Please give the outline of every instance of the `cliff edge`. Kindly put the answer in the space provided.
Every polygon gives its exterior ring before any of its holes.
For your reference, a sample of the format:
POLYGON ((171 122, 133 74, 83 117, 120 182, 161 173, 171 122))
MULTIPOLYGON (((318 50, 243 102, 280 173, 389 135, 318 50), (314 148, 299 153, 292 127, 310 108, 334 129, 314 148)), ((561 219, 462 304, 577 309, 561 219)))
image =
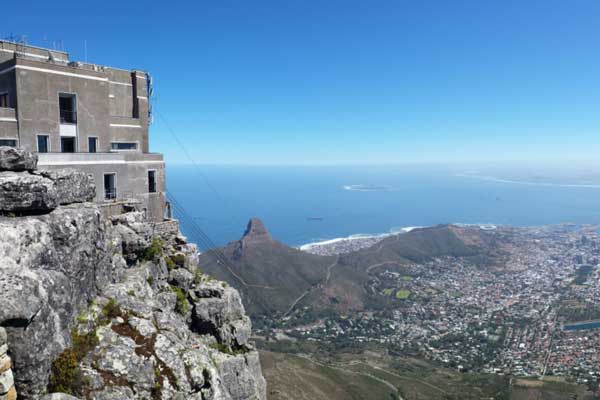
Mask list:
POLYGON ((145 221, 141 213, 132 211, 106 218, 96 204, 90 203, 95 192, 93 180, 80 172, 69 170, 47 173, 35 169, 35 155, 15 149, 0 147, 0 328, 0 340, 5 329, 6 339, 0 341, 0 400, 16 398, 15 387, 19 398, 30 399, 78 398, 83 399, 266 399, 266 385, 261 370, 258 354, 250 341, 251 324, 236 290, 202 273, 198 266, 198 251, 180 233, 176 219, 153 224, 145 221), (53 395, 48 393, 65 393, 74 397, 53 395))

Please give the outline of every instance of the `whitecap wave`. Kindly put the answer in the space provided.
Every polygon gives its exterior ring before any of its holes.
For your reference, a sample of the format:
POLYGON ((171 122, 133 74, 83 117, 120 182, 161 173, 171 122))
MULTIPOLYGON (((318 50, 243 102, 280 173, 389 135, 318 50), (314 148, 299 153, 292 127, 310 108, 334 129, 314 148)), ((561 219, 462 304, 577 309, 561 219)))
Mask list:
POLYGON ((392 189, 391 186, 383 185, 372 185, 358 184, 354 184, 352 185, 343 185, 342 187, 344 190, 351 191, 369 192, 380 191, 389 191, 392 189))
POLYGON ((600 184, 567 183, 540 182, 510 179, 501 178, 492 176, 478 175, 474 175, 466 173, 461 174, 457 174, 457 176, 477 179, 487 181, 499 183, 514 184, 522 185, 539 186, 553 187, 572 188, 585 188, 600 189, 600 184))

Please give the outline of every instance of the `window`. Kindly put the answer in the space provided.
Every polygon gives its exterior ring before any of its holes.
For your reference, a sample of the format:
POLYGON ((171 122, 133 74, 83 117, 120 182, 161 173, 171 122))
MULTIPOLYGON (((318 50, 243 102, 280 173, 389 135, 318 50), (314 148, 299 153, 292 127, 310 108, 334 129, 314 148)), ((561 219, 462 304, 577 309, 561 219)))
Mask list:
POLYGON ((95 153, 97 152, 97 148, 98 138, 94 137, 88 137, 88 152, 91 153, 95 153))
POLYGON ((149 193, 153 193, 156 192, 156 171, 154 170, 149 170, 148 173, 148 189, 149 193))
POLYGON ((8 108, 9 106, 9 102, 8 93, 0 93, 0 108, 8 108))
POLYGON ((17 140, 15 139, 0 139, 0 146, 3 146, 16 147, 17 143, 17 140))
POLYGON ((38 135, 37 138, 37 148, 39 153, 45 153, 49 152, 49 136, 45 135, 38 135))
POLYGON ((112 142, 111 145, 111 149, 113 150, 117 150, 128 151, 137 150, 137 143, 135 142, 112 142))
POLYGON ((59 94, 60 123, 75 124, 77 123, 76 100, 76 96, 72 94, 59 94))
POLYGON ((66 153, 74 153, 75 151, 75 138, 73 137, 61 137, 61 152, 66 153))
POLYGON ((104 174, 104 196, 105 200, 112 200, 117 198, 116 185, 116 174, 112 173, 108 174, 104 174))

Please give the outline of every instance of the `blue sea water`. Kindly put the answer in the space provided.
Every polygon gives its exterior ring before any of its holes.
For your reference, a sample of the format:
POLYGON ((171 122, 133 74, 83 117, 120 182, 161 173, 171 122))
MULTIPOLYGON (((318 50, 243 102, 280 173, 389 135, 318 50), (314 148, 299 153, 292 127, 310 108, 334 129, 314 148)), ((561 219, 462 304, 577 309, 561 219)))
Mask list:
MULTIPOLYGON (((359 234, 378 234, 402 227, 413 226, 428 226, 446 223, 463 223, 526 226, 562 223, 600 223, 600 180, 597 176, 587 177, 562 175, 554 180, 551 173, 542 177, 518 174, 514 170, 472 171, 437 166, 385 167, 278 167, 196 166, 167 165, 167 189, 187 211, 215 244, 222 245, 241 236, 250 217, 260 217, 274 237, 288 245, 297 246, 308 243, 359 234), (323 220, 309 220, 316 216, 323 220)), ((184 234, 193 235, 183 226, 184 234)))

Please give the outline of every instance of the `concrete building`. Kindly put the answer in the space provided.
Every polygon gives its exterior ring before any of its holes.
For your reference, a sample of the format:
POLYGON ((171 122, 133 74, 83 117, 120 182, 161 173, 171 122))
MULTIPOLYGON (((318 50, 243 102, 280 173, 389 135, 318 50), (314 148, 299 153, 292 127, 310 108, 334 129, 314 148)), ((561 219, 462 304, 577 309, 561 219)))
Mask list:
POLYGON ((165 186, 165 167, 162 155, 149 152, 149 136, 151 80, 146 72, 138 70, 130 71, 86 63, 70 61, 66 52, 42 48, 0 40, 0 145, 17 146, 39 153, 39 169, 77 168, 94 175, 97 187, 97 201, 105 206, 106 210, 133 205, 146 212, 149 220, 159 221, 163 219, 166 207, 165 186))

